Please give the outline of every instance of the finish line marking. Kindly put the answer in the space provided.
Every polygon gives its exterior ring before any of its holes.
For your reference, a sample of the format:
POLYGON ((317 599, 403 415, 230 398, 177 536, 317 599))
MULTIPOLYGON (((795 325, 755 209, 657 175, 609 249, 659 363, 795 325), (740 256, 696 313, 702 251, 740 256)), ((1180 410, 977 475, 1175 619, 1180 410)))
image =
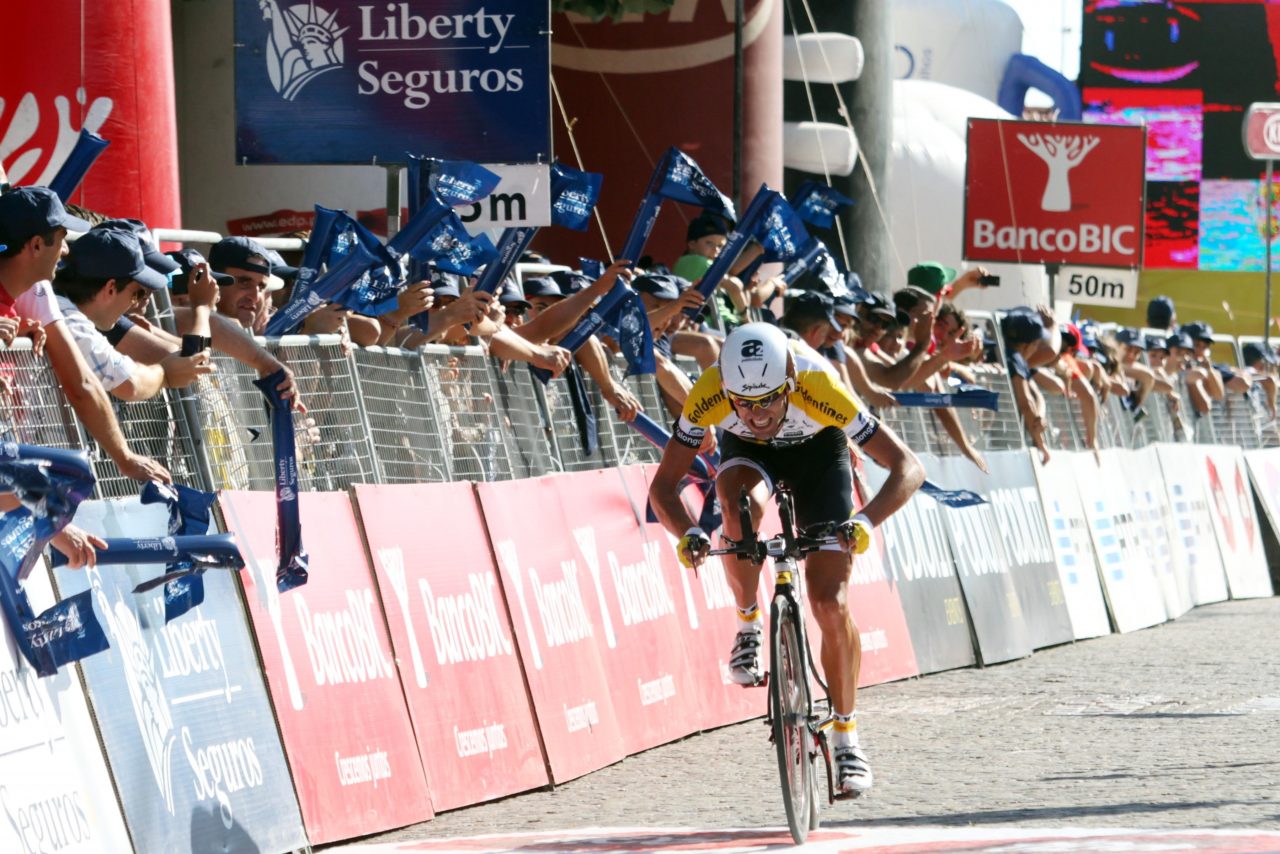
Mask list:
POLYGON ((913 852, 967 852, 971 854, 1062 854, 1195 851, 1201 854, 1273 854, 1280 851, 1280 832, 1195 829, 1148 829, 988 827, 886 827, 862 826, 855 828, 821 828, 812 832, 803 848, 794 845, 786 828, 712 830, 635 828, 595 828, 383 843, 354 843, 332 849, 357 854, 402 854, 406 852, 431 852, 437 854, 603 854, 680 851, 715 851, 724 854, 793 850, 816 854, 909 854, 913 852))

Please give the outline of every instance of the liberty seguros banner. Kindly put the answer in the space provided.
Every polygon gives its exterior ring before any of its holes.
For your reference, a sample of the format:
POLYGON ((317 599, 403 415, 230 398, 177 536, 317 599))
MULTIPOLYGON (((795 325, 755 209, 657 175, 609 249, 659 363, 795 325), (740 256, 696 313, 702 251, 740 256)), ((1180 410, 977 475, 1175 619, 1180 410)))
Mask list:
POLYGON ((413 0, 385 3, 333 0, 291 3, 287 0, 235 0, 237 163, 405 163, 407 153, 481 162, 550 162, 549 3, 544 0, 413 0))
MULTIPOLYGON (((148 851, 287 850, 306 845, 298 804, 234 578, 229 572, 215 570, 204 574, 204 603, 167 622, 163 587, 135 595, 134 585, 162 574, 163 565, 113 565, 90 570, 55 569, 59 591, 64 597, 91 590, 93 607, 112 647, 79 663, 135 848, 148 851)), ((76 524, 104 537, 161 537, 168 532, 167 512, 160 504, 143 505, 136 499, 86 502, 77 509, 76 524)), ((108 844, 96 850, 121 850, 108 844)))

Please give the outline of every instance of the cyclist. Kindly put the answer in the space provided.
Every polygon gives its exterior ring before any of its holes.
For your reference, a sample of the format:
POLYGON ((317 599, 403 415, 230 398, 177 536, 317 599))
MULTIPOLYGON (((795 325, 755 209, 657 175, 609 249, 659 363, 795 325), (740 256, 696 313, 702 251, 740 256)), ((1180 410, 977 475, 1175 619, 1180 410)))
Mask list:
MULTIPOLYGON (((851 798, 871 788, 873 777, 857 736, 855 702, 861 651, 859 635, 849 613, 847 587, 853 556, 868 549, 872 529, 907 502, 925 476, 918 459, 889 428, 878 423, 842 385, 829 362, 805 343, 788 339, 780 329, 765 323, 749 323, 728 334, 718 363, 705 371, 692 389, 650 488, 651 502, 662 524, 679 539, 678 554, 686 568, 699 565, 710 548, 709 536, 697 526, 678 496, 679 484, 712 427, 722 427, 721 460, 715 485, 723 508, 734 508, 743 488, 749 492, 754 526, 758 526, 774 485, 780 481, 791 486, 798 526, 803 532, 834 524, 840 542, 810 555, 804 569, 811 607, 822 633, 821 660, 831 693, 834 717, 834 751, 838 792, 851 798), (855 442, 890 474, 880 491, 854 516, 849 441, 855 442)), ((760 685, 763 620, 757 601, 760 566, 734 556, 727 563, 741 622, 730 656, 730 677, 741 685, 760 685)), ((733 541, 743 538, 737 513, 724 512, 725 536, 733 541)))

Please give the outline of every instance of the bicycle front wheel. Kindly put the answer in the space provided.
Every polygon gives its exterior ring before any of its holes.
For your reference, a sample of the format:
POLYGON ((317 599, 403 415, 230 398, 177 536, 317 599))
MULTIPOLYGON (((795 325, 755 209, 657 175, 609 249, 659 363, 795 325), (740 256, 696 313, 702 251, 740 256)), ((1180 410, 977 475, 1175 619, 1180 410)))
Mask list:
POLYGON ((770 655, 772 673, 769 679, 772 729, 777 755, 784 806, 791 835, 798 845, 804 842, 810 830, 815 789, 810 751, 812 736, 809 729, 810 691, 798 621, 804 618, 786 596, 776 596, 771 610, 770 655))

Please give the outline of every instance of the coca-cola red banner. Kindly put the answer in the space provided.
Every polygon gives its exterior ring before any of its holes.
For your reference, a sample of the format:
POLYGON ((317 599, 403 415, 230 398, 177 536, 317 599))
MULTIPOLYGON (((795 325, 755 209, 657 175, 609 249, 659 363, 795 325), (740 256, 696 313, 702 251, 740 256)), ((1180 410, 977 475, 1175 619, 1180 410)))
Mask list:
POLYGON ((236 532, 247 566, 241 577, 310 843, 321 844, 428 820, 433 815, 427 785, 397 672, 387 628, 351 505, 346 493, 301 493, 301 519, 311 560, 309 583, 279 595, 276 588, 276 518, 274 494, 266 492, 223 492, 220 503, 229 529, 236 532))
POLYGON ((629 755, 688 735, 700 729, 700 705, 692 674, 686 665, 688 656, 678 602, 681 570, 662 560, 662 552, 670 550, 666 537, 654 536, 643 526, 645 491, 635 469, 611 469, 561 476, 552 480, 570 527, 572 541, 589 573, 591 594, 596 598, 602 623, 596 639, 610 684, 615 712, 621 725, 624 751, 629 755))
POLYGON ((511 626, 510 616, 471 483, 356 486, 354 492, 367 546, 378 584, 435 809, 451 809, 546 785, 549 780, 511 626))
POLYGON ((553 781, 561 783, 618 761, 625 755, 623 734, 614 707, 602 649, 606 647, 605 620, 591 574, 574 541, 572 529, 586 520, 568 520, 558 498, 556 476, 476 485, 496 557, 553 781))
POLYGON ((5 49, 0 52, 0 164, 14 185, 47 185, 72 149, 82 128, 98 133, 110 142, 71 201, 112 216, 141 218, 156 227, 179 227, 177 140, 170 6, 168 0, 134 0, 128 3, 55 1, 4 4, 5 49))

